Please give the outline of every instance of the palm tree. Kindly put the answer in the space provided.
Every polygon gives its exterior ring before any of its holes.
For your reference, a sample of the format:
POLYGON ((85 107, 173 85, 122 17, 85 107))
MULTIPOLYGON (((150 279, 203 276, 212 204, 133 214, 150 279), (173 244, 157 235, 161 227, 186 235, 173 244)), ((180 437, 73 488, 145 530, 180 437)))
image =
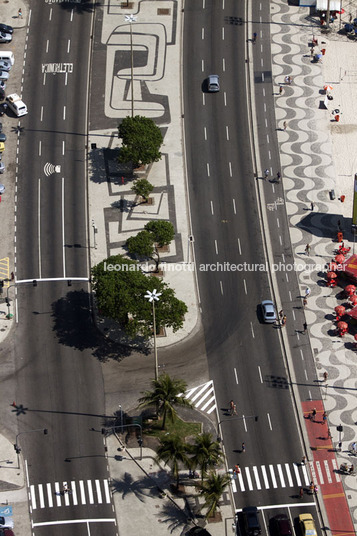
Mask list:
POLYGON ((182 395, 186 391, 187 385, 185 381, 171 378, 168 374, 163 374, 156 380, 152 380, 153 389, 150 391, 145 391, 139 401, 139 407, 145 407, 155 405, 157 409, 157 415, 163 417, 162 425, 162 429, 165 429, 166 420, 167 416, 173 423, 177 416, 177 413, 174 406, 179 406, 192 407, 191 402, 182 395))
POLYGON ((194 444, 190 446, 190 452, 192 456, 190 460, 193 468, 199 467, 201 471, 201 482, 205 476, 209 468, 212 468, 223 460, 221 447, 218 441, 213 441, 211 433, 203 433, 195 437, 194 444))
POLYGON ((219 506, 219 502, 222 496, 225 489, 231 481, 229 474, 218 474, 212 471, 209 474, 207 479, 199 484, 196 484, 196 487, 204 498, 205 502, 202 508, 207 508, 206 518, 210 517, 214 517, 216 511, 219 506))
POLYGON ((160 446, 158 447, 156 459, 160 462, 160 460, 166 463, 171 467, 173 476, 176 480, 176 486, 178 489, 179 483, 179 464, 181 463, 188 467, 189 465, 189 459, 187 455, 187 445, 180 436, 170 436, 172 437, 167 437, 160 440, 160 446))

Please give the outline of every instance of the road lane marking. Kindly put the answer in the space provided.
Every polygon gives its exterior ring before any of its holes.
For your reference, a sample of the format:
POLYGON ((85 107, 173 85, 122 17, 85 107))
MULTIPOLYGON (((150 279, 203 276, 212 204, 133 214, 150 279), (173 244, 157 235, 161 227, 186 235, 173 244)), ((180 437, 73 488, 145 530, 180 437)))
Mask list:
POLYGON ((233 199, 233 206, 234 214, 236 214, 236 205, 234 197, 233 199))
POLYGON ((98 503, 101 504, 102 504, 103 500, 102 499, 102 494, 100 486, 100 482, 97 478, 95 481, 95 482, 97 494, 98 499, 98 503))
POLYGON ((66 118, 66 107, 64 104, 63 111, 63 120, 67 119, 66 118))
POLYGON ((253 466, 253 471, 256 483, 257 489, 260 490, 261 490, 261 486, 258 472, 258 468, 255 466, 253 466))
POLYGON ((225 71, 225 58, 222 58, 222 69, 224 73, 225 71))
POLYGON ((210 177, 210 167, 208 162, 206 165, 207 173, 208 177, 210 177))
POLYGON ((251 492, 253 489, 252 478, 251 480, 250 472, 248 467, 246 467, 245 469, 246 479, 247 477, 248 487, 251 492))
POLYGON ((70 47, 71 43, 70 39, 68 39, 67 52, 68 54, 70 51, 70 47))
POLYGON ((226 138, 228 142, 229 140, 229 128, 230 127, 226 126, 226 138))
POLYGON ((295 464, 294 463, 294 468, 295 476, 298 486, 300 486, 300 488, 302 484, 301 483, 300 474, 298 468, 299 467, 295 464))
POLYGON ((114 523, 116 526, 116 518, 90 518, 86 519, 80 519, 64 520, 48 521, 46 522, 32 523, 32 527, 49 526, 59 525, 74 524, 84 523, 88 525, 90 523, 114 523))
POLYGON ((47 492, 47 498, 49 507, 53 507, 52 489, 51 484, 52 483, 48 483, 46 484, 47 492))
POLYGON ((43 489, 43 485, 41 484, 38 485, 39 494, 40 508, 44 508, 45 507, 44 494, 43 489))
POLYGON ((265 487, 267 489, 269 489, 270 485, 269 484, 268 476, 267 474, 266 467, 263 465, 261 468, 263 476, 265 487))
POLYGON ((272 481, 274 489, 278 487, 277 482, 275 476, 274 469, 273 465, 269 465, 269 468, 272 481))
POLYGON ((87 480, 87 486, 89 498, 89 502, 90 504, 94 504, 94 498, 92 484, 91 480, 87 480))
POLYGON ((57 507, 60 507, 61 505, 61 494, 59 484, 58 482, 55 482, 55 491, 57 507))
POLYGON ((285 463, 285 468, 289 484, 290 487, 292 487, 294 486, 292 476, 290 470, 289 464, 287 463, 285 463))
POLYGON ((31 499, 33 511, 34 510, 37 508, 35 492, 35 486, 33 485, 31 485, 30 488, 31 499))
POLYGON ((218 249, 217 240, 215 240, 215 249, 217 256, 218 254, 218 249))
POLYGON ((212 215, 214 215, 213 204, 212 200, 211 202, 210 200, 211 210, 212 215))
POLYGON ((223 289, 223 285, 221 280, 220 282, 220 286, 221 294, 224 295, 223 289))
POLYGON ((64 177, 62 177, 62 247, 63 267, 63 276, 65 279, 66 275, 66 263, 65 265, 66 260, 65 255, 66 255, 65 250, 65 226, 64 228, 65 222, 65 211, 64 202, 65 204, 64 198, 65 200, 64 193, 64 177))
POLYGON ((108 480, 104 480, 104 488, 106 500, 106 503, 110 503, 111 501, 110 492, 109 487, 108 480))
POLYGON ((84 505, 86 504, 86 498, 85 493, 84 484, 83 480, 80 480, 79 483, 80 490, 81 496, 81 504, 84 505))
POLYGON ((42 274, 41 267, 41 213, 40 209, 41 199, 41 183, 39 178, 38 183, 38 252, 39 258, 38 256, 39 268, 39 278, 41 279, 42 274))
POLYGON ((278 474, 279 474, 280 482, 282 487, 286 487, 284 476, 282 470, 281 464, 277 464, 278 474))
POLYGON ((71 488, 72 492, 73 504, 76 505, 78 504, 78 500, 77 495, 76 485, 75 481, 71 481, 71 488))

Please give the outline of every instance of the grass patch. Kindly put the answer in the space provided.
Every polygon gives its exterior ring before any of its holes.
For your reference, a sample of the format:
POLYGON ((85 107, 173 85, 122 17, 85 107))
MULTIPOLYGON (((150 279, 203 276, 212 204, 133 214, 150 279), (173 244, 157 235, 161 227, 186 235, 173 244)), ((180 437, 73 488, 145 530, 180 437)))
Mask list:
POLYGON ((170 420, 166 420, 166 429, 164 430, 161 429, 162 425, 162 419, 157 420, 150 422, 145 422, 143 427, 144 429, 144 434, 161 439, 165 438, 169 435, 175 435, 180 437, 185 440, 190 436, 194 436, 201 433, 202 428, 200 423, 188 422, 184 421, 177 417, 173 424, 170 420))

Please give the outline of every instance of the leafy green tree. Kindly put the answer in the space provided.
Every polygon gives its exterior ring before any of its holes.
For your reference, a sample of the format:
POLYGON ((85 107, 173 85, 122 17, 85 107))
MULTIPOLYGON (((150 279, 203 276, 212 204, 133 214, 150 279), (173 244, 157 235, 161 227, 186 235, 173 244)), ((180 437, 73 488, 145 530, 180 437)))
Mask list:
POLYGON ((210 472, 206 480, 196 485, 196 487, 204 498, 205 502, 204 503, 203 508, 207 508, 206 518, 213 517, 219 507, 219 502, 224 492, 225 488, 229 485, 230 481, 230 476, 227 474, 218 474, 214 472, 210 472))
POLYGON ((174 332, 183 327, 184 316, 187 312, 187 307, 185 303, 177 299, 173 290, 166 284, 153 276, 146 276, 140 269, 138 262, 129 259, 121 255, 109 257, 92 268, 92 282, 98 307, 102 314, 119 322, 129 336, 134 337, 138 335, 148 338, 152 336, 152 326, 153 320, 152 305, 144 296, 148 290, 152 292, 155 288, 162 295, 155 305, 155 314, 157 331, 164 327, 171 327, 174 332))
POLYGON ((159 150, 163 142, 163 138, 160 129, 152 119, 141 116, 129 117, 128 115, 121 123, 118 128, 119 138, 122 138, 122 145, 119 156, 119 162, 123 163, 132 162, 134 167, 137 167, 159 161, 162 155, 159 150))
POLYGON ((187 446, 184 442, 181 437, 177 436, 171 436, 160 440, 160 444, 158 448, 156 458, 158 461, 162 461, 166 463, 171 467, 173 476, 176 480, 176 486, 178 489, 179 483, 179 467, 181 462, 185 467, 189 467, 189 462, 187 454, 187 446))
POLYGON ((154 271, 158 272, 161 259, 160 260, 159 248, 169 244, 174 239, 174 228, 171 222, 163 220, 157 220, 155 221, 151 221, 146 224, 144 230, 140 232, 135 236, 128 239, 126 243, 128 250, 131 255, 137 255, 140 257, 145 257, 153 259, 156 266, 154 271))
POLYGON ((192 407, 191 402, 182 395, 186 390, 187 386, 186 381, 172 378, 167 374, 161 374, 157 380, 152 380, 152 391, 145 391, 139 401, 139 407, 156 406, 158 416, 162 418, 162 429, 165 429, 166 419, 169 418, 173 423, 177 416, 175 406, 192 407))
POLYGON ((207 474, 207 470, 222 462, 222 451, 219 442, 212 440, 212 435, 209 433, 203 433, 196 436, 194 442, 190 447, 190 453, 192 454, 191 461, 192 467, 195 468, 199 467, 201 471, 201 480, 207 474))
POLYGON ((143 201, 147 202, 150 194, 153 191, 154 187, 147 179, 143 178, 135 181, 134 184, 131 189, 136 195, 140 196, 145 200, 143 201))

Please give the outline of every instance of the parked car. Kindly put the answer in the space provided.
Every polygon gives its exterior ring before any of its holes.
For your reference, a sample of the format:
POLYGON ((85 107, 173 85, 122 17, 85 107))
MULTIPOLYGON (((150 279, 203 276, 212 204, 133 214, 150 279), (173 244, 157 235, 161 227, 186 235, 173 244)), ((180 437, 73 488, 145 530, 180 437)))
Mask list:
POLYGON ((5 144, 2 142, 0 142, 0 153, 2 153, 5 149, 5 144))
POLYGON ((0 134, 2 131, 2 124, 0 121, 0 134))
POLYGON ((5 33, 0 31, 0 42, 4 43, 8 43, 12 41, 12 35, 8 33, 5 33))
POLYGON ((0 516, 0 528, 13 528, 14 526, 13 518, 9 516, 0 516))
POLYGON ((0 70, 0 80, 8 80, 9 76, 9 72, 8 71, 4 71, 0 70))
POLYGON ((5 169, 5 167, 4 163, 0 161, 0 174, 4 173, 5 169))
POLYGON ((274 304, 271 300, 265 300, 261 302, 261 308, 262 312, 263 320, 266 323, 275 323, 277 319, 277 317, 274 304))
POLYGON ((291 536, 292 534, 292 529, 290 521, 288 517, 284 514, 278 514, 270 520, 272 530, 274 534, 274 536, 291 536))
POLYGON ((208 80, 208 92, 218 92, 220 89, 219 76, 217 75, 209 75, 208 80))
POLYGON ((246 507, 242 509, 244 521, 244 526, 247 536, 259 536, 261 533, 261 528, 259 518, 259 510, 255 507, 246 507))
POLYGON ((8 104, 6 103, 1 103, 0 106, 0 116, 3 116, 7 109, 8 108, 8 104))
POLYGON ((1 132, 0 135, 0 142, 5 142, 6 140, 6 136, 5 134, 1 132))
POLYGON ((315 524, 312 515, 309 513, 305 514, 300 514, 299 516, 299 520, 301 528, 301 531, 303 536, 317 536, 317 534, 315 524))
POLYGON ((5 98, 5 90, 1 88, 0 89, 0 100, 4 100, 5 98))
POLYGON ((3 32, 9 34, 13 34, 13 27, 5 24, 4 23, 0 23, 0 32, 3 32))
POLYGON ((0 88, 4 90, 5 90, 6 86, 6 82, 4 80, 0 80, 0 88))
POLYGON ((12 66, 10 62, 4 60, 0 60, 0 70, 5 71, 10 71, 12 66))

